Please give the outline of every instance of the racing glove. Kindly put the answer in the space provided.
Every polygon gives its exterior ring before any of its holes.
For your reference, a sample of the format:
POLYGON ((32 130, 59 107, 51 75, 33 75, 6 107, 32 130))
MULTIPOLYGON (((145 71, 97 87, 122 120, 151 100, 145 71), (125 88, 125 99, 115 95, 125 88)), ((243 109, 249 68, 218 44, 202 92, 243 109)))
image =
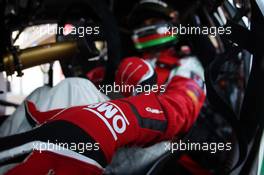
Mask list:
POLYGON ((156 84, 156 74, 154 70, 148 62, 138 57, 128 57, 123 60, 120 64, 116 73, 115 82, 117 85, 122 87, 121 92, 125 97, 131 96, 132 95, 136 95, 140 93, 142 92, 137 91, 136 85, 140 85, 144 90, 150 91, 151 86, 155 84, 156 84), (133 86, 133 88, 130 87, 133 86))

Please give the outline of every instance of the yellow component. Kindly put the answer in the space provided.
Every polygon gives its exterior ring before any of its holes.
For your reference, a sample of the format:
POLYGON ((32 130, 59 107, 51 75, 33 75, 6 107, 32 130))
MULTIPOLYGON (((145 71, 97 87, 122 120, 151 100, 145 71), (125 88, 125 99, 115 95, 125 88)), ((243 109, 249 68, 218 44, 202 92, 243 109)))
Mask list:
MULTIPOLYGON (((77 53, 79 50, 76 42, 72 41, 68 42, 55 43, 43 45, 31 48, 24 49, 20 51, 17 52, 17 56, 21 65, 21 68, 24 69, 38 65, 50 62, 55 60, 68 58, 73 55, 77 53)), ((11 75, 16 71, 16 67, 13 54, 11 53, 6 53, 8 54, 4 55, 3 62, 3 70, 0 71, 6 71, 7 75, 11 75)))
POLYGON ((198 102, 198 98, 193 91, 189 90, 186 91, 187 94, 192 100, 195 104, 195 106, 198 102))

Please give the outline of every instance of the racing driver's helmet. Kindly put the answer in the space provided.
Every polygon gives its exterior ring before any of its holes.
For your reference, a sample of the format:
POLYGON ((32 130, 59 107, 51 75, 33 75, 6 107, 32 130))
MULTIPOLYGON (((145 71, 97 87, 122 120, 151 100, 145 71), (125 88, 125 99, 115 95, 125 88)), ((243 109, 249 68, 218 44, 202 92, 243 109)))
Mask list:
POLYGON ((137 50, 142 52, 159 48, 167 47, 177 43, 179 39, 179 36, 174 34, 172 36, 172 31, 173 27, 176 23, 177 19, 177 12, 166 3, 162 1, 154 0, 141 0, 133 9, 129 17, 129 24, 133 29, 132 40, 137 50))

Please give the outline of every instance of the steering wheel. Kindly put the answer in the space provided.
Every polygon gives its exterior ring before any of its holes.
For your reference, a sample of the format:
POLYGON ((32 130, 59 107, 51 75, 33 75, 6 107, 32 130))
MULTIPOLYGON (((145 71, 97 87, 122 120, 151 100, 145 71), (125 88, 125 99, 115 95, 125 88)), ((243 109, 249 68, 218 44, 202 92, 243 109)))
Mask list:
POLYGON ((76 40, 82 45, 79 53, 69 59, 60 61, 64 75, 67 77, 84 77, 87 72, 97 66, 103 66, 105 70, 105 74, 103 83, 112 83, 117 65, 120 61, 121 53, 120 49, 121 47, 118 29, 114 17, 103 0, 72 0, 66 1, 60 0, 56 1, 50 0, 45 0, 43 3, 44 8, 49 9, 47 14, 53 16, 57 14, 58 21, 57 41, 76 40), (70 27, 76 31, 69 34, 59 31, 63 27, 70 27), (86 30, 89 31, 87 34, 86 30))

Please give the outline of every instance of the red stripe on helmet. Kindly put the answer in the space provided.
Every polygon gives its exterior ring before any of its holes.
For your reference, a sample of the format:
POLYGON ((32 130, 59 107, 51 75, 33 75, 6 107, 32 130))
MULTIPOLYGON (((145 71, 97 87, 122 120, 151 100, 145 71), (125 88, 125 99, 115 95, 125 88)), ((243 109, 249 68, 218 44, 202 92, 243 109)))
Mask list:
POLYGON ((166 37, 172 35, 170 34, 172 33, 168 32, 164 34, 154 34, 143 37, 137 38, 132 39, 135 41, 133 42, 140 42, 138 43, 146 42, 150 40, 158 39, 161 38, 166 37))

